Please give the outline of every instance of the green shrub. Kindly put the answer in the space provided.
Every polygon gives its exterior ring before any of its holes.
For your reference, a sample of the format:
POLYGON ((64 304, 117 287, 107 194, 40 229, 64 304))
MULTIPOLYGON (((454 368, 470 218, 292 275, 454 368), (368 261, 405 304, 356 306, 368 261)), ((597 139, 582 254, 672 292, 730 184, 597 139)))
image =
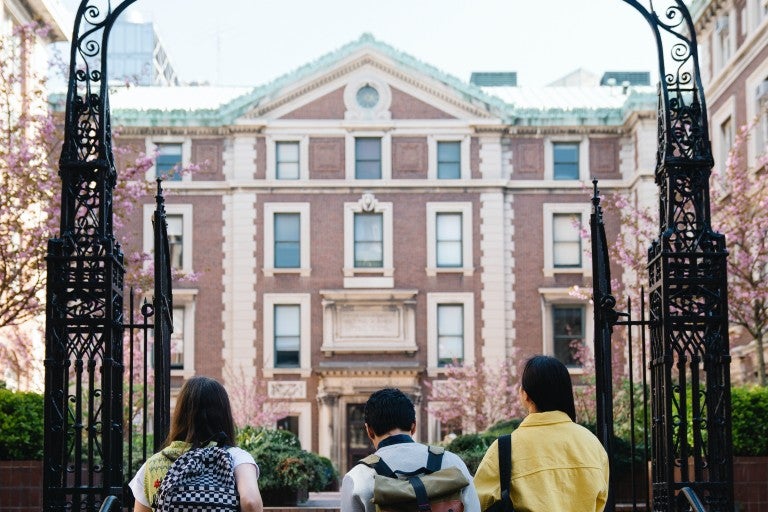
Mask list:
POLYGON ((765 420, 768 415, 768 387, 755 387, 753 388, 732 388, 732 434, 734 455, 753 456, 768 456, 768 424, 765 420))
POLYGON ((299 440, 292 432, 280 430, 246 427, 238 433, 238 445, 252 454, 260 469, 259 486, 261 490, 302 489, 309 491, 323 491, 337 481, 337 474, 330 460, 313 453, 301 449, 299 440))
POLYGON ((465 463, 472 474, 476 472, 477 468, 489 446, 490 446, 498 436, 485 433, 475 434, 459 435, 448 444, 446 449, 458 455, 465 463))
POLYGON ((13 392, 7 389, 0 389, 0 460, 40 460, 43 456, 44 422, 44 401, 42 395, 29 392, 13 392))

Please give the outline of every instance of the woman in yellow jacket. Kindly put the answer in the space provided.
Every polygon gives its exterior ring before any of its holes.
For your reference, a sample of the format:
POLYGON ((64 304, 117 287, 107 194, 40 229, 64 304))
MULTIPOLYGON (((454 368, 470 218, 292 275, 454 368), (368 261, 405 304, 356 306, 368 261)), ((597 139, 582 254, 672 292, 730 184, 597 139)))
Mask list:
MULTIPOLYGON (((575 422, 575 409, 571 379, 567 368, 556 358, 538 355, 533 357, 526 362, 522 376, 520 399, 529 413, 512 435, 512 462, 510 495, 516 512, 599 512, 603 510, 607 500, 609 480, 609 465, 607 455, 599 440, 588 430, 575 422)), ((479 466, 474 479, 482 511, 500 500, 498 444, 496 440, 489 448, 479 466)))

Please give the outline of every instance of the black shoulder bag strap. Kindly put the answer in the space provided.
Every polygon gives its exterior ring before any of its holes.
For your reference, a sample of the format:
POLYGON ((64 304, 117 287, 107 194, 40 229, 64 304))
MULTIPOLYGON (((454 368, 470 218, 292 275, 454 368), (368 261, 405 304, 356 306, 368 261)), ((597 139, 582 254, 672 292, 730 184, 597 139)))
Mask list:
POLYGON ((514 508, 511 499, 510 493, 511 471, 511 434, 499 436, 498 441, 499 467, 499 471, 502 511, 509 512, 513 512, 514 508))

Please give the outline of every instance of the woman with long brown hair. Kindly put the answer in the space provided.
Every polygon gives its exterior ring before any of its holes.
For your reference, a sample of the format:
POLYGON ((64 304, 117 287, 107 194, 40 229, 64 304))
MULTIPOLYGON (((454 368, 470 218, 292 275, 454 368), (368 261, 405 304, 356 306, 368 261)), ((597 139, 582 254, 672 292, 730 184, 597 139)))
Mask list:
POLYGON ((134 512, 150 512, 163 478, 175 460, 190 449, 203 447, 214 439, 219 444, 226 447, 232 458, 235 482, 240 502, 240 511, 260 512, 264 509, 258 486, 259 469, 250 453, 235 446, 235 427, 228 395, 223 386, 215 379, 199 376, 195 376, 185 382, 180 391, 171 420, 170 430, 163 449, 151 457, 143 464, 129 484, 135 499, 134 512))

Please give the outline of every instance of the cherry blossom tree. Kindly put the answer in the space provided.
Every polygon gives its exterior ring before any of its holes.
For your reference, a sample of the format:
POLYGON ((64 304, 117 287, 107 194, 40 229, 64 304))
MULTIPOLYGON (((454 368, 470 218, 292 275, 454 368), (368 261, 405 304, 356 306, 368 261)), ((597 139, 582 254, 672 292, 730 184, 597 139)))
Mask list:
POLYGON ((739 128, 723 171, 714 173, 711 197, 713 228, 725 235, 727 248, 729 252, 727 263, 729 293, 728 300, 730 324, 741 327, 754 341, 756 348, 758 382, 762 387, 767 384, 764 352, 765 344, 768 339, 768 235, 768 189, 765 185, 765 172, 768 167, 768 152, 758 156, 753 165, 749 164, 744 153, 751 136, 759 124, 757 119, 739 128))
MULTIPOLYGON (((752 134, 759 125, 758 118, 740 128, 730 149, 728 159, 713 171, 710 190, 712 229, 725 235, 728 252, 727 269, 729 291, 728 302, 730 323, 741 328, 755 342, 758 383, 763 386, 767 385, 764 351, 768 335, 768 225, 768 187, 764 186, 765 173, 768 166, 768 152, 758 156, 754 162, 747 162, 745 150, 752 134)), ((647 286, 647 249, 652 239, 658 235, 658 221, 654 210, 638 203, 636 196, 617 193, 606 197, 603 202, 607 223, 617 216, 621 230, 615 241, 609 245, 609 259, 620 264, 623 274, 621 282, 614 282, 614 295, 618 298, 625 294, 636 300, 642 286, 647 286), (616 292, 623 286, 624 294, 616 292)), ((572 290, 574 294, 584 294, 584 290, 572 290)))
POLYGON ((463 433, 481 432, 501 421, 522 416, 523 411, 519 396, 519 385, 516 368, 513 363, 516 357, 511 357, 507 360, 498 363, 486 362, 476 362, 472 364, 453 364, 446 366, 442 377, 427 383, 429 390, 427 409, 434 417, 445 423, 461 421, 463 433))
MULTIPOLYGON (((49 107, 45 77, 29 68, 31 53, 45 35, 46 29, 36 25, 20 26, 12 35, 0 35, 0 191, 0 326, 0 365, 5 371, 0 378, 10 378, 17 382, 38 383, 26 386, 35 389, 42 386, 41 379, 31 377, 41 373, 42 317, 45 305, 47 240, 58 235, 61 194, 58 164, 63 132, 60 121, 49 107)), ((153 195, 155 184, 145 179, 146 172, 154 165, 155 155, 139 153, 120 145, 119 133, 113 133, 115 158, 124 163, 118 170, 118 180, 113 199, 115 233, 119 234, 141 203, 140 198, 153 195)), ((146 265, 149 255, 138 250, 125 255, 126 273, 125 282, 146 289, 151 281, 151 266, 146 265)))

